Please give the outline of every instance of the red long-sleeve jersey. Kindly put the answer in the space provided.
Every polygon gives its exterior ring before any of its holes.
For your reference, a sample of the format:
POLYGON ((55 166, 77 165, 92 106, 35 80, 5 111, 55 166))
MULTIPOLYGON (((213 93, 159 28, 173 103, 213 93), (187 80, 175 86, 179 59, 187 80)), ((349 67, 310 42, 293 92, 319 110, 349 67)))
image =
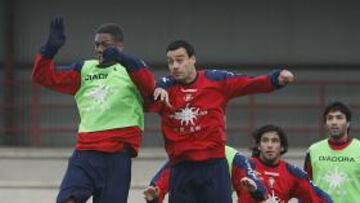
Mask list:
MULTIPOLYGON (((83 62, 60 68, 55 68, 55 64, 53 60, 45 57, 41 54, 38 54, 35 59, 35 62, 33 67, 32 80, 37 83, 43 86, 58 92, 71 95, 75 95, 81 85, 81 69, 83 65, 83 62)), ((78 133, 77 139, 77 143, 75 147, 78 150, 93 150, 105 152, 114 152, 119 151, 128 146, 132 151, 134 156, 136 156, 141 142, 141 129, 138 127, 125 127, 127 128, 116 129, 94 132, 78 133)), ((137 87, 141 94, 146 99, 152 95, 155 85, 155 79, 152 73, 146 68, 144 63, 144 67, 134 70, 128 70, 130 77, 137 87)))
MULTIPOLYGON (((292 198, 296 198, 304 202, 309 203, 328 203, 332 202, 330 196, 319 188, 312 184, 307 174, 303 170, 284 161, 280 161, 277 165, 271 166, 264 164, 260 159, 256 158, 252 158, 250 161, 253 167, 258 178, 266 185, 268 192, 268 201, 273 202, 280 203, 284 203, 288 202, 292 198)), ((245 202, 250 203, 255 202, 248 198, 249 194, 240 188, 238 191, 239 202, 245 202)))
POLYGON ((185 160, 194 161, 202 161, 214 158, 224 158, 225 140, 225 113, 227 104, 230 99, 241 96, 258 93, 272 92, 278 85, 278 78, 280 70, 272 72, 271 74, 257 77, 251 77, 243 75, 235 74, 231 72, 214 70, 203 70, 197 72, 196 79, 190 84, 183 85, 171 77, 165 77, 158 81, 157 86, 166 89, 168 92, 172 108, 166 107, 163 103, 150 107, 150 111, 158 112, 161 116, 161 128, 165 143, 165 147, 171 163, 174 164, 185 160))

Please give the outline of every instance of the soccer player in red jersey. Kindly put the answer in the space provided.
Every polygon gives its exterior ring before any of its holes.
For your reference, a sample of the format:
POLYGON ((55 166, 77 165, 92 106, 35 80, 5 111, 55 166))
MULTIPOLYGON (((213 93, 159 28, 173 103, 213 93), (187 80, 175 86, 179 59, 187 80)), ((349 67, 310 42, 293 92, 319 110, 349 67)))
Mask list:
POLYGON ((231 183, 225 156, 225 113, 227 104, 231 99, 245 95, 270 92, 286 85, 294 80, 293 74, 287 70, 276 70, 267 75, 253 77, 226 71, 209 69, 197 71, 195 66, 196 60, 194 48, 191 44, 183 40, 177 40, 169 44, 166 52, 170 76, 163 78, 157 82, 157 88, 154 93, 154 99, 163 98, 163 89, 168 92, 170 107, 161 102, 156 105, 150 107, 150 111, 158 112, 161 117, 161 127, 166 149, 171 166, 170 191, 169 199, 170 203, 220 202, 225 203, 232 202, 231 193, 231 183))
MULTIPOLYGON (((226 158, 230 169, 229 171, 231 178, 233 189, 237 189, 241 188, 241 190, 249 191, 251 195, 249 198, 252 198, 256 201, 262 201, 267 198, 265 185, 259 181, 255 175, 247 158, 231 147, 227 146, 225 148, 226 158)), ((150 185, 144 192, 144 196, 147 203, 162 203, 165 197, 169 190, 169 186, 171 169, 169 162, 166 162, 163 166, 155 175, 152 179, 150 185)))
MULTIPOLYGON (((266 185, 268 193, 268 200, 265 202, 271 202, 280 203, 287 202, 292 198, 296 198, 307 203, 328 203, 332 202, 330 196, 312 183, 309 178, 306 172, 299 168, 281 159, 281 156, 287 152, 288 147, 287 136, 283 130, 279 127, 274 125, 266 125, 256 130, 253 134, 253 137, 256 144, 253 149, 253 156, 250 160, 252 166, 258 178, 266 185)), ((239 187, 239 191, 238 196, 241 202, 247 202, 252 203, 248 193, 239 187)))

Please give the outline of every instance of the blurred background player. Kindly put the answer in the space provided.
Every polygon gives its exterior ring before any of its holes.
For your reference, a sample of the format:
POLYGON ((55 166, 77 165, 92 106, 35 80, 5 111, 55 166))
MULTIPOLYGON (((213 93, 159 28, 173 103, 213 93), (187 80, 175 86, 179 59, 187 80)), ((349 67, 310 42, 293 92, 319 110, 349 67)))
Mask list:
MULTIPOLYGON (((225 157, 225 113, 227 104, 231 99, 242 96, 252 94, 270 92, 286 85, 294 80, 293 74, 287 70, 276 70, 267 75, 256 77, 251 77, 226 71, 210 70, 197 71, 195 66, 196 60, 194 48, 191 44, 183 40, 176 40, 168 45, 166 52, 170 76, 159 80, 157 86, 167 90, 172 107, 168 107, 161 103, 152 110, 159 113, 161 117, 161 127, 165 142, 165 148, 168 155, 171 167, 170 189, 169 198, 170 203, 220 202, 225 203, 232 202, 231 191, 231 182, 225 157)), ((155 100, 162 95, 163 90, 156 89, 154 93, 155 100)))
POLYGON ((305 161, 305 169, 309 174, 314 183, 329 194, 336 203, 359 202, 360 192, 360 143, 358 139, 349 136, 352 113, 348 106, 343 103, 337 101, 327 105, 323 114, 323 118, 328 134, 328 138, 311 145, 307 153, 305 161))
MULTIPOLYGON (((281 161, 281 156, 287 152, 288 146, 287 136, 283 130, 279 127, 274 125, 266 125, 254 131, 253 138, 255 142, 255 146, 253 147, 252 156, 250 162, 258 178, 266 185, 268 193, 268 198, 266 202, 287 202, 292 198, 296 198, 307 203, 328 203, 332 202, 331 198, 327 194, 317 187, 313 185, 308 176, 304 171, 297 167, 282 160, 281 161)), ((244 191, 239 194, 240 202, 252 203, 246 197, 248 193, 244 191), (240 198, 246 198, 243 200, 240 198)))
POLYGON ((61 184, 57 200, 58 203, 85 203, 93 195, 94 202, 112 203, 114 202, 125 203, 127 200, 131 177, 131 157, 137 156, 144 124, 143 105, 142 95, 145 98, 152 95, 154 87, 154 77, 143 62, 121 52, 123 48, 123 31, 119 25, 110 23, 100 26, 95 33, 95 51, 98 59, 83 61, 61 69, 55 68, 54 57, 58 51, 65 43, 64 23, 62 18, 55 18, 50 25, 50 33, 47 41, 36 57, 32 77, 33 81, 43 86, 61 93, 73 95, 76 101, 80 116, 80 121, 75 149, 69 161, 67 170, 61 184))
MULTIPOLYGON (((251 195, 247 196, 257 202, 258 201, 260 202, 266 199, 267 195, 265 187, 257 178, 254 173, 247 158, 231 147, 227 146, 226 145, 225 150, 226 158, 230 169, 229 174, 231 175, 232 187, 236 192, 242 187, 241 191, 245 190, 246 191, 250 192, 251 195)), ((171 169, 169 162, 166 162, 163 166, 152 179, 150 185, 144 192, 144 196, 147 203, 162 203, 166 194, 167 194, 169 190, 169 186, 171 169)))

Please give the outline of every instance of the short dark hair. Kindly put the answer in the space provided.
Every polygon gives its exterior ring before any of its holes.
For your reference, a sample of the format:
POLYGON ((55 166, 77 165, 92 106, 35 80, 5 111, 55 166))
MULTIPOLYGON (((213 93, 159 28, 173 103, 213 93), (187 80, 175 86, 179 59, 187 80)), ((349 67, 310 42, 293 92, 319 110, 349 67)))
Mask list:
POLYGON ((285 154, 287 152, 288 148, 288 142, 286 133, 283 130, 283 129, 278 126, 270 124, 269 124, 261 127, 254 131, 252 135, 255 142, 255 144, 253 148, 252 149, 252 156, 254 157, 258 157, 260 156, 260 152, 258 148, 259 144, 260 146, 261 138, 265 133, 270 132, 275 132, 279 135, 280 141, 281 146, 283 147, 283 151, 281 151, 281 154, 285 154))
POLYGON ((184 48, 186 51, 189 57, 193 56, 194 54, 195 56, 195 51, 193 46, 188 42, 184 40, 176 40, 172 42, 168 45, 168 46, 166 50, 166 52, 175 50, 180 48, 184 48))
POLYGON ((115 23, 105 23, 98 27, 95 33, 97 34, 102 33, 106 33, 111 35, 112 37, 113 35, 114 40, 123 42, 124 41, 124 37, 123 30, 120 25, 119 25, 115 23))
POLYGON ((330 112, 339 111, 345 115, 347 122, 350 122, 351 120, 352 115, 351 111, 349 107, 343 103, 338 101, 336 101, 329 103, 325 108, 325 109, 323 113, 323 117, 325 124, 326 122, 326 117, 330 112))

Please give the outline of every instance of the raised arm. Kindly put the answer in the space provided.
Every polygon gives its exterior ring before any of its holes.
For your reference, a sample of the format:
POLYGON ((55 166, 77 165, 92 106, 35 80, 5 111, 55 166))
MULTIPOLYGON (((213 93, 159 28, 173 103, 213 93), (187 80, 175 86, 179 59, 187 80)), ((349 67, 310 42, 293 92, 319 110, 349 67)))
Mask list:
POLYGON ((62 68, 56 69, 53 59, 60 48, 65 44, 66 38, 64 32, 64 23, 62 18, 56 18, 50 22, 50 29, 48 39, 45 45, 41 49, 39 53, 36 56, 33 68, 32 81, 41 85, 59 92, 74 95, 80 87, 81 83, 81 79, 80 72, 83 64, 79 63, 73 64, 69 66, 63 66, 62 68))
POLYGON ((134 83, 137 87, 143 97, 147 98, 152 100, 152 96, 155 88, 155 78, 153 74, 149 69, 145 62, 141 59, 130 54, 119 51, 116 47, 110 47, 105 49, 103 55, 104 63, 105 65, 114 63, 115 62, 119 63, 125 67, 129 75, 134 83))

